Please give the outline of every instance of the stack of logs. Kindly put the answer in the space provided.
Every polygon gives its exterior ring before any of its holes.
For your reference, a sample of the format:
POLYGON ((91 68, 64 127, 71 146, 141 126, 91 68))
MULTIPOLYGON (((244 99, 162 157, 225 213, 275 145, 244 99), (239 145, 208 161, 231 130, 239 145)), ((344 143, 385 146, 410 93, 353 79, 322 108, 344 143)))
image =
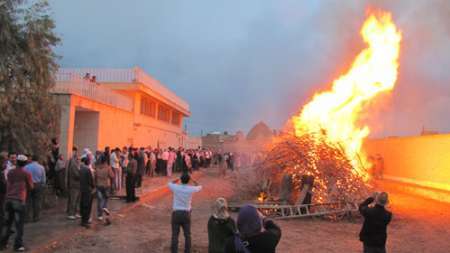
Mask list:
POLYGON ((274 189, 280 189, 278 192, 280 201, 292 204, 304 204, 305 200, 310 203, 343 202, 357 202, 366 197, 370 189, 366 182, 362 179, 365 178, 355 170, 341 147, 337 144, 329 143, 323 133, 319 134, 305 134, 301 136, 284 135, 280 137, 272 145, 266 155, 265 159, 257 168, 264 180, 273 179, 272 185, 271 189, 265 189, 268 193, 274 195, 274 189), (308 199, 312 196, 312 200, 308 199))

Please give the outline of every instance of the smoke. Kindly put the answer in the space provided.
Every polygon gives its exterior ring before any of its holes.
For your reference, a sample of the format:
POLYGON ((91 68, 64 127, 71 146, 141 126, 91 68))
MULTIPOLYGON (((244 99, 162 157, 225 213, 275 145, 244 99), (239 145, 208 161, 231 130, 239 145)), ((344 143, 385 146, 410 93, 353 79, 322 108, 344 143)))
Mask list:
POLYGON ((397 85, 388 104, 379 115, 372 120, 383 123, 373 134, 377 136, 384 135, 417 135, 422 128, 440 132, 450 132, 450 121, 446 115, 450 115, 450 73, 447 68, 450 64, 450 2, 443 0, 433 0, 429 1, 383 1, 382 6, 392 11, 395 20, 403 35, 400 59, 400 70, 397 85))
POLYGON ((128 67, 139 65, 190 103, 193 116, 187 121, 189 131, 195 134, 217 130, 247 130, 255 123, 264 119, 271 127, 279 128, 308 101, 314 92, 329 87, 333 79, 346 70, 353 58, 363 47, 359 33, 368 7, 384 9, 393 13, 394 20, 403 33, 399 80, 394 92, 377 103, 382 104, 380 110, 369 110, 374 115, 366 115, 375 136, 417 134, 423 126, 440 131, 450 131, 450 121, 445 116, 450 114, 450 46, 450 3, 445 0, 357 1, 305 1, 287 0, 283 1, 235 0, 217 2, 208 0, 188 1, 146 1, 90 0, 67 1, 51 0, 58 32, 64 42, 57 52, 63 57, 60 63, 64 67, 128 67))
MULTIPOLYGON (((371 1, 359 2, 353 1, 344 3, 340 1, 329 4, 319 15, 325 19, 316 27, 325 26, 321 31, 333 35, 327 47, 332 44, 341 54, 332 55, 337 68, 337 73, 342 73, 356 54, 361 49, 359 33, 354 30, 359 29, 367 9, 381 9, 391 12, 395 23, 402 32, 403 38, 401 48, 399 79, 392 94, 386 94, 378 98, 370 107, 367 114, 363 115, 365 121, 371 128, 373 137, 399 135, 418 135, 423 128, 440 132, 450 132, 450 120, 445 116, 450 114, 450 73, 448 69, 450 62, 450 2, 444 0, 420 1, 371 1), (343 40, 348 46, 340 45, 343 40), (336 22, 330 24, 331 19, 336 22)), ((333 79, 340 75, 335 73, 331 75, 333 79)))

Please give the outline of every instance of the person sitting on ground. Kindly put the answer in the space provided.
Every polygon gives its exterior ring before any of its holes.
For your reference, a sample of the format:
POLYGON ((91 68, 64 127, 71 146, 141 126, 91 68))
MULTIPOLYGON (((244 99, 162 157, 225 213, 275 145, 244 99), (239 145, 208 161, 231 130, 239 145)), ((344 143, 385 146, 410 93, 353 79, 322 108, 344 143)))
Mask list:
POLYGON ((213 209, 213 214, 209 219, 207 227, 208 229, 208 253, 224 253, 225 247, 225 242, 230 238, 236 233, 236 227, 235 222, 230 216, 228 212, 228 205, 226 199, 222 198, 218 198, 215 202, 213 209))
POLYGON ((359 236, 361 241, 363 242, 363 253, 386 253, 387 226, 390 222, 392 218, 392 213, 386 210, 385 206, 388 202, 388 195, 385 191, 380 193, 376 193, 371 197, 367 198, 364 202, 359 205, 359 211, 364 218, 364 222, 359 236), (369 207, 370 204, 374 202, 375 200, 375 204, 373 207, 369 207))
POLYGON ((225 245, 225 253, 275 253, 276 249, 281 237, 281 229, 273 221, 266 218, 252 205, 246 205, 241 207, 238 215, 237 224, 239 234, 233 237, 228 239, 225 245))
POLYGON ((183 229, 185 240, 185 246, 184 253, 191 253, 191 210, 192 194, 199 191, 203 188, 186 173, 183 173, 180 178, 173 181, 168 184, 169 189, 173 192, 173 209, 171 223, 172 229, 171 252, 176 253, 178 252, 178 238, 181 226, 183 229), (191 180, 194 185, 187 185, 191 180), (182 184, 177 184, 180 180, 182 184))

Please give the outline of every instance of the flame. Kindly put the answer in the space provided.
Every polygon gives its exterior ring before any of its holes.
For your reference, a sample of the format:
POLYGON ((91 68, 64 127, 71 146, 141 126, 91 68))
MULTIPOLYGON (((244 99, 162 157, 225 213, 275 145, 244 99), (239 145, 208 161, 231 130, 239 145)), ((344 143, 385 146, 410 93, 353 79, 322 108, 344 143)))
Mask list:
POLYGON ((398 62, 401 38, 401 34, 393 22, 389 13, 379 12, 370 15, 364 23, 360 33, 368 46, 357 55, 349 70, 334 81, 331 90, 316 94, 311 101, 303 107, 300 114, 292 119, 296 136, 306 133, 325 133, 327 141, 339 145, 353 165, 355 173, 359 173, 366 181, 369 177, 367 171, 371 164, 362 150, 363 141, 371 131, 367 125, 359 125, 359 117, 367 104, 379 94, 393 89, 398 76, 398 62))
POLYGON ((257 198, 258 201, 262 203, 263 202, 266 200, 267 196, 265 192, 260 192, 257 198))

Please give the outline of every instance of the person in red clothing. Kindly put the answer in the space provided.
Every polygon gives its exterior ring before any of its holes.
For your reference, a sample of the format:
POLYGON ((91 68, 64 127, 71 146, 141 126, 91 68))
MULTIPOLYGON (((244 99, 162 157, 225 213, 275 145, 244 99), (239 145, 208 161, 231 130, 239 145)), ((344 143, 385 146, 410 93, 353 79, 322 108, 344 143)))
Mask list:
POLYGON ((28 158, 24 155, 17 155, 17 167, 8 172, 7 179, 7 188, 5 208, 6 216, 5 225, 2 227, 0 239, 0 250, 6 249, 11 232, 11 227, 13 223, 15 223, 16 231, 16 236, 14 246, 15 251, 25 251, 22 238, 24 231, 24 224, 27 193, 33 189, 32 175, 23 168, 27 163, 28 158))

